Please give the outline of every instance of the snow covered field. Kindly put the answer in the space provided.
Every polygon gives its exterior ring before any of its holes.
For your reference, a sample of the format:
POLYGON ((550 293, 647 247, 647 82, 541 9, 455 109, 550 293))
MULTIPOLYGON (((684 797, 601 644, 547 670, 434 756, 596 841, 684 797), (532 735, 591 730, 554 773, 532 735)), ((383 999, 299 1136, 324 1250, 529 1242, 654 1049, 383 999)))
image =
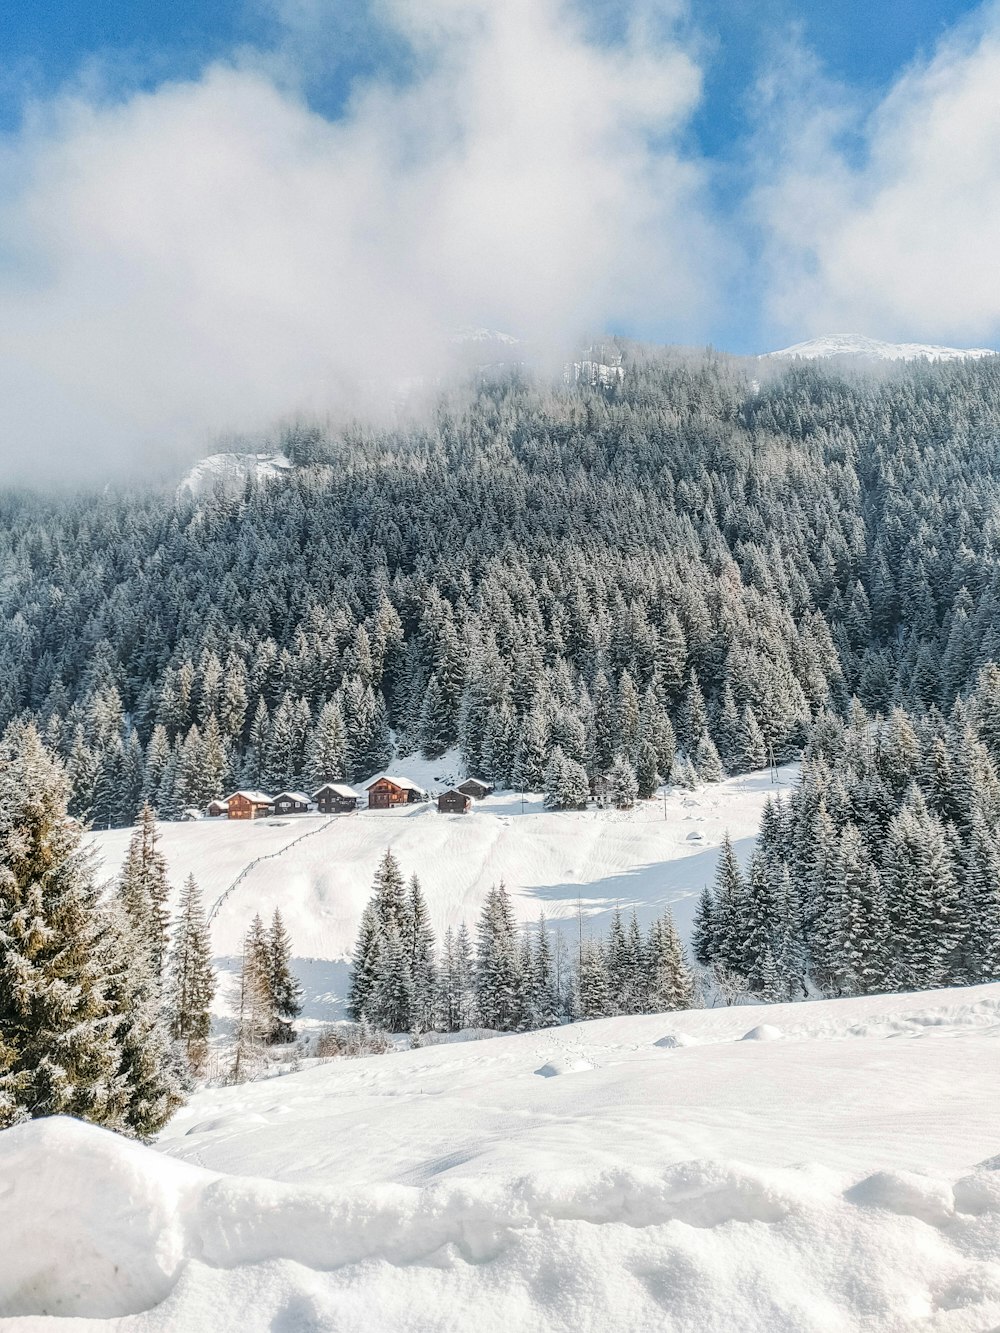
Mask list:
POLYGON ((1000 986, 935 993, 603 1020, 556 1030, 321 1065, 256 1084, 199 1093, 150 1150, 72 1121, 37 1121, 0 1135, 0 1311, 9 1330, 114 1330, 118 1333, 401 1330, 676 1330, 680 1333, 805 1333, 856 1330, 986 1333, 1000 1323, 1000 986))
MULTIPOLYGON (((36 1121, 0 1134, 0 1328, 18 1333, 98 1330, 119 1333, 396 1333, 564 1333, 664 1330, 686 1333, 995 1333, 1000 1316, 1000 984, 932 993, 608 1019, 534 1033, 438 1044, 383 1056, 315 1063, 256 1083, 198 1092, 150 1148, 70 1120, 36 1121)), ((670 903, 684 932, 727 829, 742 855, 749 853, 765 798, 795 780, 789 768, 775 788, 767 773, 667 796, 629 812, 544 813, 539 799, 500 794, 466 816, 442 816, 427 805, 393 813, 162 825, 163 846, 175 885, 193 871, 212 907, 215 952, 224 960, 236 952, 249 917, 281 907, 292 934, 312 1020, 340 1017, 348 954, 377 862, 388 846, 423 882, 436 929, 474 919, 489 885, 504 877, 521 920, 545 914, 574 932, 579 901, 587 927, 604 928, 616 903, 648 920, 670 903)), ((130 832, 94 835, 108 877, 118 869, 130 832)), ((406 771, 428 785, 443 776, 409 763, 406 771)))
MULTIPOLYGON (((503 878, 520 920, 536 922, 540 911, 576 934, 578 903, 587 928, 604 931, 616 904, 629 911, 634 905, 644 925, 670 904, 685 937, 700 888, 712 878, 721 841, 727 829, 741 855, 749 855, 766 796, 789 790, 796 773, 794 766, 781 770, 775 785, 767 773, 732 779, 690 792, 678 788, 631 811, 546 812, 539 797, 505 793, 481 801, 470 815, 441 815, 432 803, 394 811, 362 811, 346 817, 294 816, 252 822, 213 820, 161 824, 162 846, 175 890, 193 872, 209 909, 222 900, 212 922, 213 946, 223 968, 231 967, 254 912, 266 918, 280 906, 297 956, 296 969, 305 989, 307 1021, 342 1018, 349 956, 378 861, 390 847, 406 873, 419 875, 436 932, 464 921, 473 927, 488 889, 503 878)), ((131 830, 114 830, 93 835, 106 878, 119 872, 131 830)), ((452 780, 446 768, 411 759, 400 762, 400 771, 437 790, 452 780)))

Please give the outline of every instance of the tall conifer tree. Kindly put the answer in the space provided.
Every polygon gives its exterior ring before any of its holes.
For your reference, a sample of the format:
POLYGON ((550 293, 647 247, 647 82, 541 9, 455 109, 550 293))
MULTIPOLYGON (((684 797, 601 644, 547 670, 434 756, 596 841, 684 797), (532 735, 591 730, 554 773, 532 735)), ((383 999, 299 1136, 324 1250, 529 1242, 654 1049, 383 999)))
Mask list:
POLYGON ((84 850, 80 825, 66 814, 69 784, 61 765, 46 752, 34 726, 10 727, 0 742, 0 1127, 38 1116, 68 1114, 114 1128, 127 1128, 128 1089, 118 1037, 120 1016, 112 1006, 102 946, 105 924, 101 914, 91 861, 84 850))
POLYGON ((193 875, 189 875, 182 890, 179 917, 174 928, 169 964, 168 1011, 171 1037, 182 1046, 189 1066, 196 1075, 204 1070, 211 1019, 211 1005, 216 985, 211 959, 211 944, 200 892, 193 875))

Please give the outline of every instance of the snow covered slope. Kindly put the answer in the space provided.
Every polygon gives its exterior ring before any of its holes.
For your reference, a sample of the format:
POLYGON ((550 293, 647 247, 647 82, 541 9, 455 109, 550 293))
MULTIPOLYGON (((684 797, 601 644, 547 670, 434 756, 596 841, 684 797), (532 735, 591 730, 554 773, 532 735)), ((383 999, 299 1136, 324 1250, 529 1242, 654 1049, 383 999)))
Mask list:
POLYGON ((322 1065, 262 1083, 199 1093, 164 1133, 157 1152, 68 1120, 36 1122, 0 1133, 0 1309, 5 1329, 131 1333, 362 1330, 607 1333, 664 1330, 674 1333, 983 1333, 1000 1325, 1000 985, 949 992, 605 1020, 563 1029, 322 1065), (740 1040, 766 1024, 772 1040, 740 1040))
POLYGON ((187 492, 196 497, 211 493, 220 488, 228 494, 240 492, 248 478, 252 477, 259 481, 272 481, 287 475, 293 469, 293 465, 285 455, 279 453, 217 453, 202 459, 190 469, 178 487, 179 494, 187 492))
POLYGON ((832 335, 798 343, 783 349, 766 354, 763 359, 778 358, 793 358, 814 359, 844 356, 871 360, 904 361, 924 359, 934 361, 975 359, 998 355, 993 349, 979 348, 962 349, 915 343, 890 343, 862 336, 832 335))
MULTIPOLYGON (((671 904, 683 934, 688 930, 696 896, 712 877, 723 834, 728 830, 742 856, 748 856, 767 795, 789 790, 796 769, 783 769, 775 786, 766 772, 688 791, 676 789, 631 811, 545 812, 540 795, 526 797, 506 792, 477 803, 471 815, 441 815, 432 803, 391 811, 362 811, 345 817, 293 816, 252 822, 217 820, 161 824, 162 845, 175 889, 193 872, 201 887, 212 918, 214 950, 220 959, 237 955, 249 920, 258 910, 265 918, 280 906, 299 958, 329 962, 329 968, 300 962, 297 969, 307 992, 307 1015, 316 1019, 342 1016, 337 1004, 346 980, 345 966, 380 858, 391 847, 406 874, 418 873, 437 932, 466 920, 472 927, 490 885, 505 880, 520 920, 537 921, 540 911, 575 932, 578 904, 588 925, 603 931, 616 904, 636 910, 644 924, 671 904)), ((115 830, 93 835, 107 878, 119 872, 131 831, 115 830)), ((441 791, 452 779, 445 767, 407 760, 397 766, 425 786, 441 791)))

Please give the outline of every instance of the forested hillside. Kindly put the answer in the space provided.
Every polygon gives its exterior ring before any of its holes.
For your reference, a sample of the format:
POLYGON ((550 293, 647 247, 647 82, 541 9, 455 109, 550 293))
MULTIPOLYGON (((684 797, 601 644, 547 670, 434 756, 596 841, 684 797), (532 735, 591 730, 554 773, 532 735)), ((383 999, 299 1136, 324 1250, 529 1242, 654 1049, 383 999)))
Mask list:
POLYGON ((663 779, 710 778, 795 753, 825 710, 844 716, 854 694, 868 711, 949 709, 987 661, 1000 656, 997 571, 1000 413, 1000 365, 996 360, 904 366, 857 378, 810 363, 769 369, 761 386, 755 364, 709 355, 699 358, 626 346, 624 383, 605 388, 533 382, 520 375, 443 398, 433 422, 405 431, 295 429, 276 441, 297 466, 287 478, 205 498, 155 491, 63 497, 8 491, 2 498, 0 725, 29 711, 69 766, 75 810, 99 824, 129 823, 147 797, 168 818, 239 783, 279 788, 375 772, 390 760, 391 740, 432 757, 459 741, 468 768, 500 784, 540 789, 553 757, 568 771, 566 790, 580 792, 579 767, 595 785, 619 762, 635 769, 642 795, 663 779))

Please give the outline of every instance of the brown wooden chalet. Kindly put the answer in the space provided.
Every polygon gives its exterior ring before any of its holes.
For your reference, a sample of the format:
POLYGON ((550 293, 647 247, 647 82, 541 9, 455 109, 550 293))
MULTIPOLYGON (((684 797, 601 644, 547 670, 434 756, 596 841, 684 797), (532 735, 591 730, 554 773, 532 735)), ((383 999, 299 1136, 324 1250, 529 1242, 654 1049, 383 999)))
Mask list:
POLYGON ((369 809, 385 809, 416 802, 426 799, 426 793, 415 783, 405 777, 385 776, 378 779, 367 787, 369 809))
POLYGON ((224 817, 228 815, 228 801, 224 799, 217 799, 210 802, 207 807, 207 815, 210 817, 224 817))
POLYGON ((273 798, 262 792, 250 790, 251 791, 238 791, 226 799, 228 818, 250 820, 271 815, 273 808, 273 798))
POLYGON ((312 798, 319 812, 324 814, 347 813, 356 810, 359 799, 358 793, 344 783, 327 782, 312 794, 312 798))
POLYGON ((454 814, 461 814, 468 813, 473 803, 473 798, 459 789, 453 788, 441 793, 437 799, 438 810, 443 813, 454 814))
POLYGON ((273 805, 274 813, 280 815, 299 814, 308 812, 311 806, 311 799, 306 793, 295 791, 283 792, 274 798, 273 805))
POLYGON ((494 791, 493 785, 476 778, 468 778, 458 785, 455 790, 477 800, 483 799, 494 791))

